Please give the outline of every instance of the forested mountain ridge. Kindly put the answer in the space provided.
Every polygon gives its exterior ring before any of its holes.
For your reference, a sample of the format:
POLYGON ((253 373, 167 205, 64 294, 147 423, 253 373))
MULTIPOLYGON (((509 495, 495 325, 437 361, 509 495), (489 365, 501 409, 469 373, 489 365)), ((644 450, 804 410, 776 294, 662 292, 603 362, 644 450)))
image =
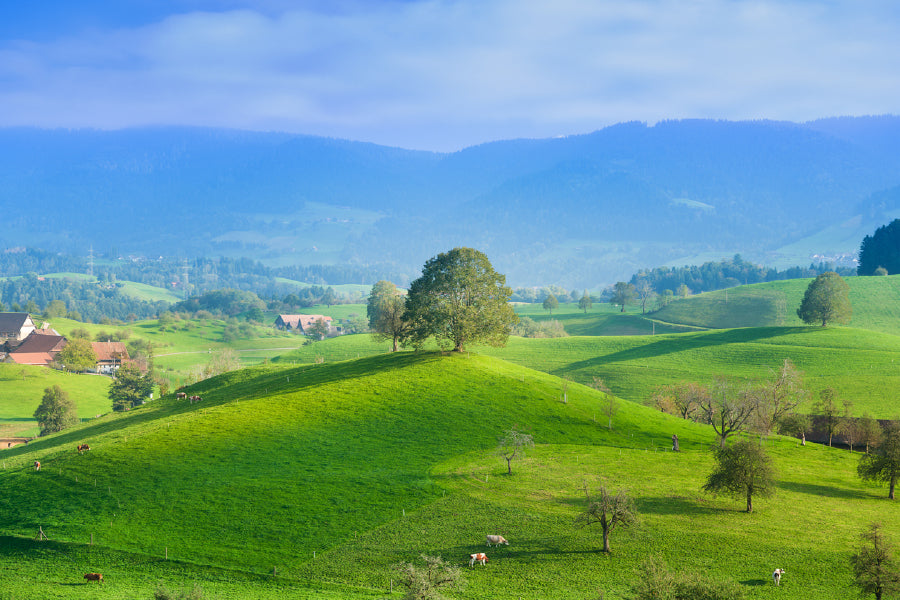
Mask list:
POLYGON ((394 274, 400 285, 414 278, 425 259, 456 245, 474 246, 486 252, 513 286, 553 284, 594 288, 662 264, 695 264, 739 254, 757 263, 776 266, 807 265, 824 257, 855 254, 864 235, 894 218, 900 208, 900 117, 834 118, 802 124, 769 121, 735 122, 696 120, 619 124, 590 134, 553 139, 500 141, 445 154, 382 147, 372 144, 287 134, 182 128, 156 128, 102 132, 0 128, 0 198, 8 224, 0 235, 0 247, 31 246, 85 256, 92 245, 98 257, 136 254, 183 257, 212 256, 246 257, 273 265, 339 265, 394 274), (838 240, 821 232, 848 226, 859 232, 838 240), (784 249, 812 236, 819 236, 802 251, 784 249))

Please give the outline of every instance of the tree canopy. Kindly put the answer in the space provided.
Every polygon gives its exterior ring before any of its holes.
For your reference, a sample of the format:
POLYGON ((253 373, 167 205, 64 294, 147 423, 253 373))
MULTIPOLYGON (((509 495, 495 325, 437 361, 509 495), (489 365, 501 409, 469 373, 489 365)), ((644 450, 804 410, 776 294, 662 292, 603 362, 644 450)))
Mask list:
POLYGON ((109 388, 109 397, 112 401, 114 410, 119 411, 126 410, 132 407, 142 405, 153 389, 152 379, 149 375, 142 373, 138 367, 131 363, 127 363, 119 368, 114 379, 109 388))
POLYGON ((840 275, 834 272, 826 272, 816 277, 808 287, 797 313, 801 320, 808 324, 820 323, 824 328, 829 322, 842 323, 848 323, 852 315, 852 309, 849 299, 849 287, 840 275))
POLYGON ((879 228, 870 236, 866 235, 861 244, 859 254, 859 263, 857 269, 857 275, 876 275, 879 268, 883 268, 890 274, 900 274, 900 219, 895 219, 890 223, 879 228))
POLYGON ((398 342, 409 330, 408 324, 403 318, 405 310, 405 298, 392 282, 380 280, 373 286, 368 299, 367 309, 368 323, 376 340, 391 340, 394 353, 398 350, 398 342))
POLYGON ((410 324, 410 330, 403 338, 416 346, 420 346, 432 335, 441 347, 451 346, 454 351, 463 351, 467 343, 484 343, 496 346, 505 345, 512 328, 518 320, 509 302, 511 290, 505 283, 505 276, 495 271, 484 253, 470 248, 456 248, 426 261, 421 277, 412 282, 408 294, 403 319, 410 324))
POLYGON ((884 594, 893 595, 900 592, 900 567, 894 557, 892 545, 885 539, 879 523, 873 523, 866 532, 861 534, 863 543, 855 554, 850 558, 856 584, 860 589, 861 594, 874 594, 877 600, 881 600, 884 594))
POLYGON ((857 467, 858 475, 864 480, 869 480, 887 482, 889 486, 888 497, 893 500, 895 496, 895 489, 897 481, 900 476, 900 426, 892 422, 885 426, 880 443, 874 452, 862 455, 857 467))
POLYGON ((77 408, 74 402, 70 400, 68 393, 61 389, 57 384, 52 387, 46 388, 41 402, 33 415, 40 427, 40 436, 60 431, 66 428, 78 423, 77 408))
POLYGON ((57 360, 62 363, 67 371, 74 372, 80 372, 89 370, 95 368, 97 363, 97 356, 90 341, 87 339, 74 337, 67 341, 65 346, 57 356, 57 360))
POLYGON ((754 495, 769 496, 775 492, 774 470, 769 457, 759 443, 751 440, 740 440, 729 446, 720 447, 716 452, 716 466, 703 487, 704 491, 712 493, 726 492, 737 498, 746 497, 746 512, 752 512, 752 499, 754 495))
POLYGON ((623 282, 617 282, 612 289, 612 294, 610 298, 610 303, 620 305, 621 307, 621 312, 625 312, 626 306, 629 303, 633 301, 636 295, 636 288, 634 284, 623 282))

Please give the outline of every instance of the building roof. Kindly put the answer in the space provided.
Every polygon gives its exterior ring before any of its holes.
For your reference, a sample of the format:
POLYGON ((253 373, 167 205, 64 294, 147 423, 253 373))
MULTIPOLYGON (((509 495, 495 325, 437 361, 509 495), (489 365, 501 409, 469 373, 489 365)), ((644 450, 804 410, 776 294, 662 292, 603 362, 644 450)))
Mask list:
POLYGON ((45 366, 53 362, 55 355, 49 352, 30 352, 26 353, 14 352, 9 352, 8 359, 17 364, 26 365, 38 365, 45 366))
POLYGON ((92 342, 92 348, 97 357, 97 362, 108 362, 125 361, 130 359, 127 349, 124 343, 119 341, 115 342, 109 341, 104 342, 92 342))
POLYGON ((66 339, 62 336, 43 333, 38 333, 35 331, 27 336, 23 342, 13 350, 9 354, 20 354, 48 352, 58 352, 66 345, 66 339))
POLYGON ((299 328, 304 329, 313 325, 319 320, 323 320, 326 324, 332 322, 333 318, 329 316, 300 314, 301 315, 279 315, 279 319, 286 325, 288 325, 293 328, 299 328))
POLYGON ((0 335, 13 334, 18 334, 26 323, 30 318, 29 313, 23 312, 0 312, 0 335))

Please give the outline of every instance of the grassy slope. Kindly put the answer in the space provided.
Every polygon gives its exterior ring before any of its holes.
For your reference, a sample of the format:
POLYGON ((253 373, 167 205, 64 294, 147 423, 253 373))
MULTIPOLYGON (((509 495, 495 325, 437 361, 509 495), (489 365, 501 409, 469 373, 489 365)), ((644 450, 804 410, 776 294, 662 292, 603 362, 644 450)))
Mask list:
POLYGON ((98 597, 99 592, 65 584, 90 570, 103 570, 109 580, 102 593, 107 598, 149 597, 155 583, 197 581, 229 598, 330 597, 312 590, 341 584, 342 597, 382 596, 392 575, 390 565, 425 552, 462 564, 467 553, 483 549, 483 534, 500 531, 513 545, 492 551, 489 566, 466 573, 470 585, 457 598, 482 598, 486 588, 499 597, 543 598, 620 598, 638 563, 652 553, 667 557, 672 565, 742 582, 754 598, 843 598, 851 584, 847 557, 857 534, 869 521, 880 519, 890 532, 900 525, 900 508, 884 500, 885 490, 861 484, 855 477, 855 454, 773 438, 768 444, 782 473, 776 498, 758 502, 754 515, 741 514, 741 501, 703 496, 698 490, 710 465, 711 431, 626 402, 615 416, 613 431, 593 421, 603 402, 599 393, 574 383, 568 388, 568 404, 561 403, 562 384, 559 379, 490 358, 409 353, 315 366, 250 369, 206 382, 195 389, 205 395, 201 406, 165 399, 130 413, 115 415, 4 454, 0 519, 2 533, 31 538, 40 525, 59 545, 40 546, 17 538, 0 538, 0 561, 17 569, 0 569, 0 591, 21 590, 21 562, 37 597, 98 597), (614 532, 612 557, 601 556, 598 532, 573 530, 583 480, 594 484, 601 476, 612 488, 629 487, 644 518, 641 528, 614 532), (539 445, 507 478, 503 460, 490 454, 501 431, 515 423, 530 429, 539 445), (273 569, 298 584, 274 591, 262 576, 273 569), (779 591, 766 583, 775 562, 791 573, 779 591), (683 453, 666 452, 672 432, 680 436, 683 453), (74 452, 74 444, 87 439, 94 449, 83 457, 74 452), (39 473, 29 467, 36 457, 45 464, 39 473), (174 562, 163 563, 159 559, 165 548, 174 562), (93 533, 97 547, 84 546, 93 533))
MULTIPOLYGON (((650 316, 666 322, 712 328, 782 326, 798 326, 802 324, 796 313, 811 279, 798 279, 745 286, 697 295, 688 299, 674 302, 650 316)), ((900 276, 844 278, 850 289, 850 300, 853 308, 852 327, 900 335, 900 276)))
POLYGON ((554 319, 561 322, 567 334, 575 336, 640 335, 648 335, 654 333, 673 333, 691 331, 695 327, 652 320, 635 311, 634 307, 629 307, 627 312, 623 313, 616 307, 605 303, 597 303, 587 312, 582 311, 576 303, 562 303, 552 315, 539 304, 515 304, 516 315, 526 316, 537 321, 554 319))

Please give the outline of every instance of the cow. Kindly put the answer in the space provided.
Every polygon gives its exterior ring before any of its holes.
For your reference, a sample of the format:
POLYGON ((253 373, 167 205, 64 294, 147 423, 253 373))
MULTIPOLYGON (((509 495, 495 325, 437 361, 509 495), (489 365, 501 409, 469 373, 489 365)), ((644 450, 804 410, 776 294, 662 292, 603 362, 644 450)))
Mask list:
POLYGON ((470 559, 469 564, 472 568, 476 562, 480 562, 483 567, 487 561, 489 561, 488 557, 483 553, 474 553, 470 555, 470 559))
POLYGON ((501 535, 486 535, 486 542, 489 547, 493 545, 499 546, 500 544, 509 545, 509 542, 501 535))
POLYGON ((782 575, 785 573, 785 570, 781 568, 776 568, 772 575, 775 586, 779 586, 782 575))
POLYGON ((90 451, 90 448, 91 449, 89 445, 85 443, 86 444, 81 444, 77 446, 77 450, 81 455, 85 451, 90 451))
POLYGON ((38 461, 34 461, 34 467, 36 471, 39 471, 41 468, 41 463, 38 461))
POLYGON ((177 392, 176 395, 176 399, 185 399, 187 396, 188 395, 184 392, 177 392))
POLYGON ((203 399, 198 395, 192 395, 189 400, 191 404, 196 403, 194 402, 199 402, 203 399))
POLYGON ((92 581, 98 581, 101 585, 103 582, 103 575, 100 573, 88 573, 84 575, 84 578, 87 582, 92 581))

